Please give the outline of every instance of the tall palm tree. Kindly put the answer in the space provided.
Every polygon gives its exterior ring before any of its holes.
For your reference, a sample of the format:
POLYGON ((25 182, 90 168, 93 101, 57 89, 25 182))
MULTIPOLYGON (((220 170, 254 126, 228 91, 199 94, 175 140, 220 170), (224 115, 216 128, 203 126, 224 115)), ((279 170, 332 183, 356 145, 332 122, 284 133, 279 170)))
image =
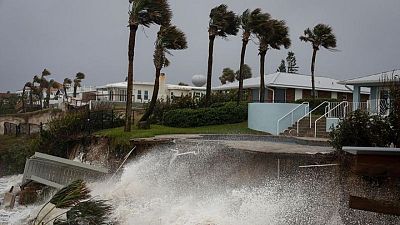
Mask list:
POLYGON ((128 69, 127 90, 126 113, 125 129, 124 130, 126 133, 131 131, 132 108, 133 76, 133 66, 135 46, 137 30, 140 24, 145 27, 149 27, 150 25, 155 24, 161 25, 165 21, 170 21, 172 14, 167 0, 129 0, 129 3, 132 4, 129 13, 129 25, 130 32, 128 48, 128 69))
POLYGON ((233 11, 229 11, 227 5, 223 4, 216 7, 211 10, 209 17, 210 17, 208 33, 209 33, 209 48, 208 65, 207 76, 206 99, 206 106, 208 106, 210 101, 211 93, 212 70, 213 62, 213 54, 214 42, 217 35, 224 38, 230 35, 236 35, 239 30, 239 19, 237 15, 233 11))
POLYGON ((47 85, 46 94, 46 103, 48 109, 50 106, 50 101, 51 89, 58 88, 58 84, 57 83, 54 79, 50 79, 52 80, 48 81, 47 85))
POLYGON ((255 31, 257 38, 258 36, 259 42, 260 68, 260 102, 265 102, 265 82, 264 78, 265 72, 265 60, 266 54, 269 49, 275 49, 279 50, 282 46, 286 49, 290 47, 291 43, 289 36, 289 29, 286 25, 286 21, 271 19, 268 23, 264 23, 261 27, 258 27, 255 31))
POLYGON ((245 10, 239 18, 241 29, 243 30, 242 37, 242 44, 240 64, 239 75, 238 79, 239 83, 239 88, 238 92, 237 103, 239 104, 242 99, 243 89, 243 73, 245 61, 245 57, 247 45, 250 39, 252 33, 259 27, 270 20, 270 15, 267 13, 262 13, 261 9, 257 8, 256 10, 250 11, 249 9, 245 10))
POLYGON ((141 117, 140 121, 148 121, 149 117, 153 112, 157 99, 159 88, 159 79, 161 72, 162 68, 169 66, 170 62, 166 57, 166 54, 171 54, 168 50, 181 50, 187 48, 187 43, 185 35, 181 30, 174 26, 161 26, 159 31, 157 35, 157 39, 155 45, 155 51, 153 56, 153 60, 156 71, 155 74, 155 81, 153 93, 151 101, 149 106, 142 118, 141 117))
POLYGON ((67 88, 67 86, 70 87, 72 83, 72 80, 69 78, 65 78, 63 82, 63 88, 64 94, 66 99, 68 99, 67 88))
POLYGON ((84 78, 85 80, 85 74, 81 72, 78 72, 76 75, 75 79, 72 81, 74 82, 73 97, 76 98, 77 92, 77 88, 80 87, 81 87, 81 82, 84 78))
POLYGON ((307 28, 304 32, 304 36, 300 36, 300 40, 306 42, 310 42, 312 46, 313 50, 311 66, 312 84, 312 91, 311 95, 314 100, 316 95, 315 88, 315 64, 317 52, 320 48, 321 46, 329 50, 333 51, 336 47, 337 43, 335 34, 334 34, 332 29, 329 25, 321 24, 317 24, 313 29, 307 28))
POLYGON ((38 83, 39 84, 39 88, 38 86, 37 90, 40 103, 41 109, 43 109, 43 90, 47 88, 48 86, 48 82, 46 78, 46 77, 51 75, 51 72, 46 69, 44 69, 40 77, 36 75, 35 77, 34 75, 34 83, 38 83))

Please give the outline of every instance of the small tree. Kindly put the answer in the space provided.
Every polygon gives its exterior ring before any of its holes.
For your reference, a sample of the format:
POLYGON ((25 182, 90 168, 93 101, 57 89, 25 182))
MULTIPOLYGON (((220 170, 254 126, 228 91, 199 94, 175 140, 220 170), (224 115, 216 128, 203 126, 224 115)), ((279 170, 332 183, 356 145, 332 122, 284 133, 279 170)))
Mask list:
POLYGON ((281 63, 277 70, 277 72, 286 72, 286 65, 284 60, 281 60, 281 63))
POLYGON ((288 54, 287 58, 286 56, 287 68, 287 72, 290 73, 294 73, 294 74, 298 72, 298 68, 300 67, 297 66, 296 59, 294 52, 289 51, 288 54))
POLYGON ((81 87, 81 82, 84 78, 85 80, 85 74, 81 72, 78 72, 76 75, 75 79, 73 80, 74 84, 73 97, 76 98, 77 92, 77 88, 80 87, 81 87))
POLYGON ((235 72, 230 68, 224 68, 222 74, 219 78, 219 79, 221 83, 222 84, 226 84, 228 82, 234 82, 235 78, 235 72))
POLYGON ((65 98, 68 99, 67 88, 68 86, 69 88, 72 83, 72 80, 69 78, 65 78, 63 82, 63 87, 65 98))

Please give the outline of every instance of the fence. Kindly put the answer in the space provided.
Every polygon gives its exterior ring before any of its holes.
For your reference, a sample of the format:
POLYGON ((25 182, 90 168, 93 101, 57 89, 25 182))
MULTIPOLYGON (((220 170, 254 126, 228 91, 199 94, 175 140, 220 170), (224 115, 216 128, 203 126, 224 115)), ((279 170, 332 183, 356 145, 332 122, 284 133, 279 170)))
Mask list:
POLYGON ((18 136, 22 134, 25 135, 29 135, 37 133, 40 133, 43 128, 43 124, 42 123, 38 125, 39 124, 23 123, 17 124, 8 122, 4 122, 4 135, 13 135, 18 136))

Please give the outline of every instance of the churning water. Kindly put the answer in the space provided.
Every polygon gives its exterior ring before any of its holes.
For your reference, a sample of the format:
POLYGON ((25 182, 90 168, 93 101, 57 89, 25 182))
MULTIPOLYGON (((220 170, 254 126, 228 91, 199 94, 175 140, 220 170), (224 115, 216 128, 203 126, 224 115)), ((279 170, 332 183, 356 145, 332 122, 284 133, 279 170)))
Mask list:
MULTIPOLYGON (((400 220, 396 217, 348 209, 346 188, 340 175, 341 171, 339 167, 307 168, 298 168, 302 165, 333 162, 324 156, 276 155, 247 152, 225 148, 216 144, 186 144, 158 147, 136 158, 126 165, 120 176, 111 182, 106 181, 90 184, 93 195, 101 199, 108 199, 114 208, 113 217, 123 225, 139 224, 194 225, 249 225, 322 224, 399 224, 400 220)), ((20 218, 27 215, 18 209, 18 213, 12 216, 20 218)), ((33 208, 25 208, 29 211, 33 208)))

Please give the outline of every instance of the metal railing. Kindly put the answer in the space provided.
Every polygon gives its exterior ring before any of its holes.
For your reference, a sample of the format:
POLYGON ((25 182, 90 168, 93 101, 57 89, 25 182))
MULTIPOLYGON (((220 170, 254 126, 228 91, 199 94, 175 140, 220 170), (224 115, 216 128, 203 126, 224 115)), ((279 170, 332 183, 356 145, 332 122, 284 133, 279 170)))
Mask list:
POLYGON ((307 114, 307 110, 309 109, 309 102, 304 102, 302 103, 293 109, 285 115, 278 120, 277 123, 277 135, 279 135, 280 131, 280 125, 281 121, 291 115, 291 123, 293 126, 294 122, 294 112, 301 107, 305 105, 306 105, 304 109, 304 114, 307 114))
POLYGON ((327 101, 325 101, 323 102, 313 109, 308 113, 306 114, 298 120, 297 121, 297 136, 299 133, 299 124, 301 120, 308 116, 309 116, 309 126, 311 129, 312 125, 312 113, 318 109, 325 104, 329 104, 329 102, 327 101))
POLYGON ((314 136, 316 139, 317 135, 317 122, 323 118, 330 114, 332 115, 333 113, 331 112, 337 113, 337 114, 335 115, 342 116, 339 113, 341 113, 339 112, 343 113, 342 117, 336 117, 339 118, 344 118, 346 115, 346 107, 348 107, 348 102, 346 101, 342 101, 344 102, 341 102, 332 108, 326 111, 325 114, 320 117, 316 120, 315 119, 314 126, 314 136), (342 111, 337 111, 337 109, 343 109, 342 111))

